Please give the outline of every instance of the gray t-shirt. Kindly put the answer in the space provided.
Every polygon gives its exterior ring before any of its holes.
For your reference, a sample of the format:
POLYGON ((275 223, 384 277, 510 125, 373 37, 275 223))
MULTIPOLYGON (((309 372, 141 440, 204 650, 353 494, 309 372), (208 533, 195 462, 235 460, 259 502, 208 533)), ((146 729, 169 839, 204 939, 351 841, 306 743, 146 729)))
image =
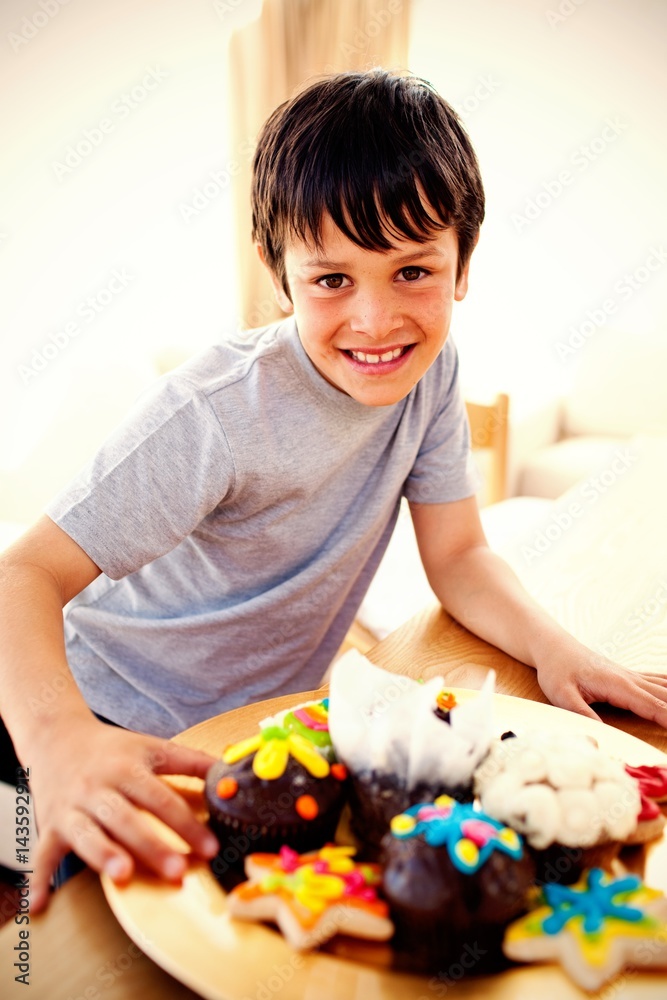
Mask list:
POLYGON ((401 495, 420 502, 450 502, 474 494, 479 480, 470 459, 468 426, 458 385, 456 352, 451 339, 424 377, 401 403, 382 407, 364 406, 326 382, 304 353, 293 318, 265 328, 241 333, 209 349, 155 384, 77 479, 48 506, 46 513, 86 551, 104 573, 67 606, 66 629, 68 662, 91 709, 128 728, 169 736, 210 716, 256 700, 315 687, 341 643, 385 549, 394 525, 401 495))

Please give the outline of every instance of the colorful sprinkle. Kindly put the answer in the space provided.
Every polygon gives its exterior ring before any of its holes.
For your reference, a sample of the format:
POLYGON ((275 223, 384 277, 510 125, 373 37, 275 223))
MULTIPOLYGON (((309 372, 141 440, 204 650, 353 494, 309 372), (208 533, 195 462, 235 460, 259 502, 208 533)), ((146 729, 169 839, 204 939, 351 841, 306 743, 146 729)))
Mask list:
POLYGON ((292 897, 314 914, 319 914, 333 904, 343 900, 352 900, 384 916, 388 914, 387 904, 378 899, 375 887, 381 883, 381 874, 379 866, 370 864, 356 864, 353 858, 356 849, 331 845, 309 854, 299 855, 286 845, 280 848, 279 855, 258 855, 252 856, 268 868, 254 884, 246 883, 234 890, 235 895, 254 897, 258 892, 262 895, 277 895, 283 898, 292 897))
POLYGON ((268 780, 274 780, 283 774, 287 766, 289 755, 289 747, 286 738, 267 738, 258 750, 253 760, 253 771, 258 778, 268 780))
POLYGON ((443 690, 436 696, 436 705, 443 711, 449 711, 457 705, 457 701, 455 696, 451 691, 443 690))
POLYGON ((290 754, 315 777, 320 778, 326 777, 330 771, 329 762, 315 749, 310 741, 298 733, 276 725, 267 726, 257 735, 227 747, 223 754, 223 762, 228 763, 235 763, 250 754, 255 754, 253 761, 253 771, 258 778, 265 780, 275 780, 283 775, 287 766, 290 754))
POLYGON ((309 795, 302 795, 297 798, 295 804, 295 810, 303 820, 312 820, 316 818, 319 812, 319 807, 313 796, 309 795))
POLYGON ((226 776, 219 780, 216 786, 216 792, 219 798, 226 800, 234 797, 238 790, 238 783, 234 777, 226 776))
POLYGON ((414 818, 407 814, 400 814, 393 817, 390 823, 391 831, 397 836, 405 836, 413 832, 416 826, 416 822, 414 818))
POLYGON ((348 773, 346 768, 344 764, 340 763, 336 763, 331 766, 331 773, 333 777, 340 781, 344 781, 348 778, 348 773))
POLYGON ((259 749, 262 741, 262 733, 256 735, 229 746, 224 751, 222 757, 223 762, 229 764, 236 763, 237 761, 259 749))

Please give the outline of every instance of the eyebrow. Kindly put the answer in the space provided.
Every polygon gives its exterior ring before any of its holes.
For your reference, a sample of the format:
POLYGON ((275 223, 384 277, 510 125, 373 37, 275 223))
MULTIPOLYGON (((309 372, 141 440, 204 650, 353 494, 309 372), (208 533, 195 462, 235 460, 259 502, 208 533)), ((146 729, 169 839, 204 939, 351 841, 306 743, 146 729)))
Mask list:
MULTIPOLYGON (((398 265, 407 264, 419 260, 431 258, 443 258, 447 255, 440 249, 435 247, 426 247, 422 250, 417 250, 404 254, 392 259, 392 264, 398 265)), ((343 271, 349 268, 349 262, 332 260, 324 257, 310 257, 300 265, 307 268, 327 269, 333 271, 343 271)))

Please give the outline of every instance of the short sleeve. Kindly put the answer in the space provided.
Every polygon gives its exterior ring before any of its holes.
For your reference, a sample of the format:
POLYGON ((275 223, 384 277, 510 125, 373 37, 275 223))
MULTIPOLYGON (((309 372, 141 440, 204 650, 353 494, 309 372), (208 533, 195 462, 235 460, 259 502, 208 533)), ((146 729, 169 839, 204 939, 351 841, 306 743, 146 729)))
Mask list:
POLYGON ((234 483, 233 461, 224 432, 205 394, 180 377, 165 378, 145 395, 85 468, 45 509, 45 513, 79 544, 107 576, 117 580, 174 548, 232 491, 234 483))
POLYGON ((419 503, 435 503, 450 502, 473 496, 481 487, 481 477, 471 452, 470 433, 465 404, 460 388, 458 357, 454 342, 449 337, 437 362, 438 367, 430 381, 432 415, 416 459, 404 487, 404 493, 409 501, 419 503))

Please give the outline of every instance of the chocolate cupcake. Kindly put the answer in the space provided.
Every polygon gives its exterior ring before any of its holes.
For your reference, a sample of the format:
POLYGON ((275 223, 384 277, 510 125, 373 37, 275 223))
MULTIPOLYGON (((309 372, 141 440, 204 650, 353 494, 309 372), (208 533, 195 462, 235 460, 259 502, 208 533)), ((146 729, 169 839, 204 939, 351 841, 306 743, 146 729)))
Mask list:
POLYGON ((473 772, 486 753, 494 734, 492 715, 493 672, 482 691, 460 705, 442 697, 443 680, 439 676, 421 684, 407 677, 390 673, 377 667, 353 649, 334 664, 330 681, 329 720, 331 737, 337 756, 346 766, 350 775, 351 828, 360 845, 360 856, 369 859, 377 858, 382 837, 388 832, 391 818, 414 804, 446 794, 460 801, 472 800, 473 772))
POLYGON ((601 751, 590 737, 569 732, 538 731, 494 743, 488 756, 475 773, 475 790, 486 813, 523 834, 537 864, 537 880, 542 883, 553 882, 568 884, 576 882, 585 868, 595 867, 608 868, 624 843, 629 843, 637 827, 641 801, 637 784, 625 771, 623 764, 601 751))
POLYGON ((534 865, 519 835, 486 815, 470 803, 463 804, 443 795, 431 803, 413 806, 392 820, 391 831, 383 841, 381 862, 384 867, 382 887, 396 930, 392 943, 396 956, 396 967, 423 973, 445 973, 455 967, 474 975, 495 971, 507 964, 501 951, 505 927, 525 910, 527 894, 534 878, 534 865))
POLYGON ((300 853, 318 848, 333 839, 346 797, 347 773, 343 765, 330 762, 303 736, 280 726, 266 724, 255 736, 227 748, 221 760, 212 765, 206 778, 205 795, 210 814, 209 825, 220 841, 220 851, 211 864, 214 873, 227 888, 243 879, 243 860, 247 854, 258 852, 277 853, 283 844, 300 853))

